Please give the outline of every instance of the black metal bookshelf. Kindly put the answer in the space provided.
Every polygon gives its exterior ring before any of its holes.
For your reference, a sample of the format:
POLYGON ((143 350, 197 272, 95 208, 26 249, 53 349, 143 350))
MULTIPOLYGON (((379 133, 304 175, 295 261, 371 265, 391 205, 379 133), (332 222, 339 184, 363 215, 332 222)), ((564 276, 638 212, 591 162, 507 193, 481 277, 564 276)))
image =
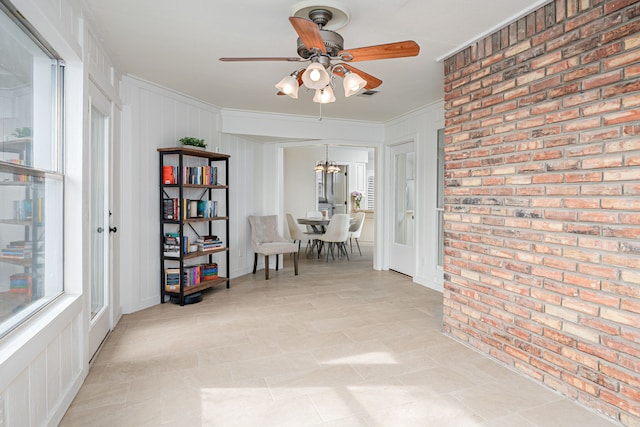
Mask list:
POLYGON ((199 292, 217 285, 226 283, 226 287, 230 288, 229 231, 229 155, 184 147, 158 148, 159 156, 160 202, 159 207, 160 215, 161 303, 171 300, 183 305, 199 292), (195 267, 219 264, 220 257, 226 267, 225 276, 218 276, 212 279, 201 277, 197 283, 187 283, 185 272, 195 267), (205 239, 214 235, 214 223, 224 221, 224 236, 218 236, 214 248, 193 250, 187 242, 188 238, 205 239), (208 211, 201 216, 191 214, 191 206, 186 206, 187 200, 207 207, 208 211), (177 250, 167 251, 167 233, 178 237, 177 250), (172 200, 173 212, 168 215, 166 209, 167 200, 172 200), (165 167, 172 167, 172 172, 169 179, 165 173, 165 167), (178 272, 177 284, 174 278, 176 268, 178 272), (223 170, 222 176, 213 172, 223 170), (224 199, 224 205, 219 204, 224 199), (203 263, 198 261, 207 260, 203 263), (167 273, 172 272, 173 276, 167 273))

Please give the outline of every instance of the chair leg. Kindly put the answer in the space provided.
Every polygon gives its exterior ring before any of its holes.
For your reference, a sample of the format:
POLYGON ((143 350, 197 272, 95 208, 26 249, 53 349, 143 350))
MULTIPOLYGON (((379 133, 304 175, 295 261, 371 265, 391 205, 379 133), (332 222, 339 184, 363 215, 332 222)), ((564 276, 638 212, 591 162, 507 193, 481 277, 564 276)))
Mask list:
POLYGON ((362 254, 359 244, 357 237, 355 240, 357 245, 357 247, 361 256, 362 256, 362 254))
POLYGON ((267 255, 265 255, 265 280, 269 280, 269 256, 267 255))
POLYGON ((253 274, 256 274, 257 264, 258 259, 258 255, 256 252, 254 255, 254 259, 253 274))
POLYGON ((349 240, 351 252, 353 252, 353 244, 352 239, 353 238, 349 237, 349 240))
POLYGON ((349 259, 350 261, 349 255, 347 251, 346 244, 345 242, 341 242, 341 245, 343 249, 345 255, 348 261, 349 259))
POLYGON ((297 277, 298 273, 298 263, 299 255, 298 253, 294 253, 294 268, 295 274, 297 277))
POLYGON ((278 271, 279 267, 279 255, 276 255, 276 263, 275 270, 278 271))

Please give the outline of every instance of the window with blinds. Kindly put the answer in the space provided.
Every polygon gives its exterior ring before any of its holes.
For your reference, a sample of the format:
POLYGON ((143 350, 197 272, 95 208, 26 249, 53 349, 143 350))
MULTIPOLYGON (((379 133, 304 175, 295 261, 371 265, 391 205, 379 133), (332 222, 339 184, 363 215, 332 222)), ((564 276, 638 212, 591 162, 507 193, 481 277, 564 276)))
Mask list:
POLYGON ((366 210, 373 210, 375 205, 375 176, 373 171, 368 171, 366 179, 366 210))

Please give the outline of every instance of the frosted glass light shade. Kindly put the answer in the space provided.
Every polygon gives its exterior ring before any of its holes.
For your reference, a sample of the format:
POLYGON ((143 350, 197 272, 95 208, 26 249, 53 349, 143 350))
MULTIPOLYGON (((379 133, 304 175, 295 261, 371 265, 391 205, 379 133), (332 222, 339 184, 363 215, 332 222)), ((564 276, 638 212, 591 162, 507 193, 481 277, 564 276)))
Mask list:
POLYGON ((336 100, 334 93, 330 86, 327 86, 322 89, 317 89, 314 96, 313 101, 317 103, 325 104, 328 103, 335 102, 336 100))
POLYGON ((297 78, 290 75, 283 78, 279 83, 274 86, 285 94, 294 99, 298 99, 298 93, 299 87, 298 83, 297 78))
POLYGON ((347 72, 343 80, 343 85, 345 94, 345 98, 355 94, 363 88, 364 88, 367 83, 365 80, 358 75, 352 72, 347 72))
POLYGON ((304 72, 302 76, 302 80, 304 85, 310 89, 322 89, 328 84, 330 80, 330 76, 322 65, 318 63, 311 63, 304 72))

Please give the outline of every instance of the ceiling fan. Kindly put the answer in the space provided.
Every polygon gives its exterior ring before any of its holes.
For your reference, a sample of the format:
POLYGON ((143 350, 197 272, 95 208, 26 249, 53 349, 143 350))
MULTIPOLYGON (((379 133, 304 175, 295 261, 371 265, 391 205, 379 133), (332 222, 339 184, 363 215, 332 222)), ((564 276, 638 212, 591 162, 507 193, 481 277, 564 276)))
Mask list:
MULTIPOLYGON (((346 98, 364 89, 371 90, 383 84, 381 80, 354 67, 350 63, 354 62, 409 57, 418 55, 420 49, 417 43, 411 40, 351 49, 344 49, 344 41, 342 36, 326 27, 336 12, 335 8, 323 6, 306 8, 304 12, 308 12, 309 19, 298 16, 292 16, 288 19, 298 35, 297 46, 298 57, 221 57, 219 61, 269 61, 310 62, 307 66, 300 67, 275 85, 279 90, 278 95, 287 95, 297 100, 299 87, 303 85, 315 91, 314 101, 322 104, 335 101, 332 86, 334 76, 342 77, 346 98)), ((338 10, 340 20, 349 14, 343 10, 338 10)))

